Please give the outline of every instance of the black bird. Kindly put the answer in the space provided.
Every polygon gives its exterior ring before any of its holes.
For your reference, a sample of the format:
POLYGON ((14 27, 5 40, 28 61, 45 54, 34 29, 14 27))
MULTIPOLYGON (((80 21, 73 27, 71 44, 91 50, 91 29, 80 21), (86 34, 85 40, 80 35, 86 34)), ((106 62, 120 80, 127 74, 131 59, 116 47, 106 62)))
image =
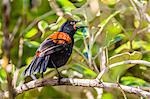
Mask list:
POLYGON ((43 78, 43 73, 45 72, 47 67, 52 68, 56 68, 57 71, 59 75, 60 77, 60 75, 57 69, 58 68, 66 64, 72 52, 72 50, 74 43, 74 35, 78 29, 82 28, 84 26, 78 26, 77 28, 76 23, 80 21, 68 20, 61 26, 60 30, 50 35, 47 39, 42 42, 40 46, 37 50, 33 59, 24 72, 24 76, 30 76, 34 75, 38 73, 40 73, 42 76, 43 78))

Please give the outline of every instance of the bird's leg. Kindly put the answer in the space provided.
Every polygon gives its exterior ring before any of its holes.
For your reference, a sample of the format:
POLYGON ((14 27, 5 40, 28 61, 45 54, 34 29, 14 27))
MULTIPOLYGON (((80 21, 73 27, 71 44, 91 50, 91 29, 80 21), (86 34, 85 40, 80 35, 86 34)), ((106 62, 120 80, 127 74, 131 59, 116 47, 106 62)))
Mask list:
POLYGON ((51 61, 57 72, 58 76, 58 83, 60 83, 60 80, 63 78, 59 72, 56 66, 52 60, 51 61))
POLYGON ((45 77, 43 75, 43 71, 41 74, 41 78, 45 77))

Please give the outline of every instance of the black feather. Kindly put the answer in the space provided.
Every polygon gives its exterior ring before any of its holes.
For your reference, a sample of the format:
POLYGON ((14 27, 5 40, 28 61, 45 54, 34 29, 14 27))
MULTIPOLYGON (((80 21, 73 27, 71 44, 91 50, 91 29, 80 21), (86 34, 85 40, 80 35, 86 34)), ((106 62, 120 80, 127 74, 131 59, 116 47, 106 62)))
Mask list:
POLYGON ((43 58, 39 57, 36 63, 35 68, 34 70, 33 68, 33 73, 37 73, 40 72, 41 65, 43 61, 43 58))
POLYGON ((71 20, 66 22, 61 26, 61 27, 58 32, 54 32, 56 33, 60 32, 68 34, 71 39, 71 42, 67 42, 68 41, 62 37, 63 38, 51 38, 49 37, 45 40, 44 41, 36 51, 40 53, 36 53, 36 55, 33 59, 29 66, 25 69, 24 74, 24 76, 28 76, 33 75, 37 73, 41 73, 43 76, 43 72, 45 72, 47 67, 54 68, 58 68, 66 64, 72 52, 72 48, 73 48, 74 41, 73 37, 75 33, 78 30, 74 28, 76 21, 71 20), (66 42, 65 42, 61 44, 60 44, 56 42, 53 41, 57 41, 55 40, 59 41, 59 40, 63 41, 62 40, 66 41, 66 42), (50 61, 53 60, 54 64, 50 61), (73 24, 70 23, 75 23, 73 24))
POLYGON ((49 55, 45 57, 44 65, 41 67, 43 67, 42 72, 45 72, 49 61, 50 55, 49 55))
POLYGON ((31 71, 34 66, 35 63, 37 59, 35 56, 32 61, 28 66, 23 73, 23 75, 28 76, 31 74, 31 71))

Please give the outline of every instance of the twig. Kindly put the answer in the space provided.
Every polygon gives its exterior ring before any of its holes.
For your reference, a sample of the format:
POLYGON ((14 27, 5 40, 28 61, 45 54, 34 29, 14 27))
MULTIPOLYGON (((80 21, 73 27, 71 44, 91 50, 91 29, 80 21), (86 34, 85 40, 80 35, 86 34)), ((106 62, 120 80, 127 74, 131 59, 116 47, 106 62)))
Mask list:
POLYGON ((105 24, 102 24, 98 32, 97 32, 93 41, 93 45, 94 44, 98 37, 101 33, 108 22, 115 16, 120 13, 123 9, 119 10, 115 12, 108 17, 104 23, 105 24))
POLYGON ((117 82, 118 85, 122 94, 123 94, 124 99, 127 99, 127 97, 123 89, 121 88, 119 83, 117 82))
POLYGON ((138 18, 139 22, 139 24, 137 28, 133 31, 131 38, 129 38, 130 44, 130 49, 132 52, 133 48, 133 41, 137 34, 137 33, 141 27, 142 18, 141 15, 142 15, 140 9, 138 9, 138 8, 134 2, 133 0, 129 0, 134 9, 136 13, 136 17, 138 18), (137 17, 137 16, 138 16, 139 17, 137 17))
POLYGON ((92 60, 92 63, 96 73, 99 73, 100 72, 95 62, 95 60, 92 60))
POLYGON ((106 67, 107 63, 107 62, 106 49, 104 48, 100 48, 100 69, 102 70, 106 67))
POLYGON ((109 69, 110 68, 120 65, 127 64, 140 64, 150 67, 150 62, 142 60, 129 60, 125 61, 119 62, 109 65, 109 69))
POLYGON ((22 21, 22 18, 20 16, 17 21, 16 25, 13 30, 12 34, 10 38, 11 42, 12 42, 15 36, 18 31, 20 25, 22 21))
POLYGON ((22 63, 22 59, 23 51, 23 46, 24 42, 23 38, 20 38, 19 42, 19 46, 18 57, 18 62, 17 67, 20 67, 22 63))
POLYGON ((94 87, 95 91, 96 89, 97 95, 96 99, 102 99, 103 92, 103 88, 100 88, 94 87))
POLYGON ((88 62, 88 60, 87 59, 75 45, 73 49, 80 55, 81 55, 86 62, 87 64, 88 62))
POLYGON ((99 81, 102 77, 104 74, 104 73, 108 71, 108 69, 110 69, 117 66, 127 64, 140 64, 150 67, 150 62, 149 62, 142 60, 127 60, 125 61, 119 62, 112 64, 105 68, 100 72, 96 78, 97 81, 99 81))
POLYGON ((87 98, 88 99, 94 99, 94 97, 90 90, 86 89, 84 91, 87 98))
MULTIPOLYGON (((87 51, 88 54, 88 65, 90 69, 92 69, 93 70, 93 68, 92 68, 91 51, 90 51, 91 50, 91 45, 90 44, 92 44, 90 43, 90 39, 91 39, 90 29, 89 28, 87 28, 87 34, 88 34, 88 38, 89 40, 87 40, 87 38, 85 36, 83 36, 83 43, 84 43, 85 49, 87 51), (89 41, 89 42, 88 42, 89 41)), ((89 23, 88 23, 87 13, 84 7, 84 15, 88 27, 89 26, 89 23)))
POLYGON ((129 0, 135 11, 137 16, 138 16, 138 20, 142 19, 141 18, 140 12, 135 4, 133 0, 129 0))
POLYGON ((60 9, 55 0, 48 0, 49 2, 49 4, 54 11, 55 11, 57 15, 62 17, 64 14, 64 12, 60 9))
MULTIPOLYGON (((78 79, 66 78, 62 78, 60 81, 60 82, 56 79, 47 79, 37 80, 31 81, 25 84, 21 85, 16 88, 15 87, 16 94, 14 95, 18 95, 22 93, 31 89, 32 89, 45 86, 53 86, 68 85, 75 86, 90 87, 108 88, 120 88, 118 87, 123 88, 121 89, 127 92, 132 93, 143 96, 144 97, 149 97, 150 99, 150 93, 146 91, 142 90, 138 88, 129 86, 121 85, 117 86, 119 85, 115 83, 108 83, 104 82, 100 83, 98 82, 94 79, 78 79)), ((4 95, 5 96, 7 97, 7 92, 5 92, 4 95)))
POLYGON ((105 72, 107 72, 109 67, 105 67, 98 75, 96 78, 97 82, 98 81, 101 79, 105 72))
POLYGON ((16 88, 18 76, 19 74, 19 69, 17 67, 13 75, 12 84, 14 88, 16 88))
POLYGON ((138 31, 137 34, 143 33, 144 32, 148 32, 146 31, 150 30, 150 26, 148 26, 138 31))

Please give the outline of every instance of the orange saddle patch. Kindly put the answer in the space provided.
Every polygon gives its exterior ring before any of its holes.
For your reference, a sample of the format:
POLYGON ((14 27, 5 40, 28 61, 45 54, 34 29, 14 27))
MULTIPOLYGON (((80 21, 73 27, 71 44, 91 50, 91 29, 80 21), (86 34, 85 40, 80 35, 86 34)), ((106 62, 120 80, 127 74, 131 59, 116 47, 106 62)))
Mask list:
POLYGON ((41 52, 39 51, 37 51, 36 54, 37 57, 39 57, 41 52))
POLYGON ((51 39, 53 39, 53 43, 54 42, 58 44, 64 44, 65 42, 70 43, 71 43, 71 39, 69 35, 66 33, 60 32, 56 32, 48 37, 51 39))

